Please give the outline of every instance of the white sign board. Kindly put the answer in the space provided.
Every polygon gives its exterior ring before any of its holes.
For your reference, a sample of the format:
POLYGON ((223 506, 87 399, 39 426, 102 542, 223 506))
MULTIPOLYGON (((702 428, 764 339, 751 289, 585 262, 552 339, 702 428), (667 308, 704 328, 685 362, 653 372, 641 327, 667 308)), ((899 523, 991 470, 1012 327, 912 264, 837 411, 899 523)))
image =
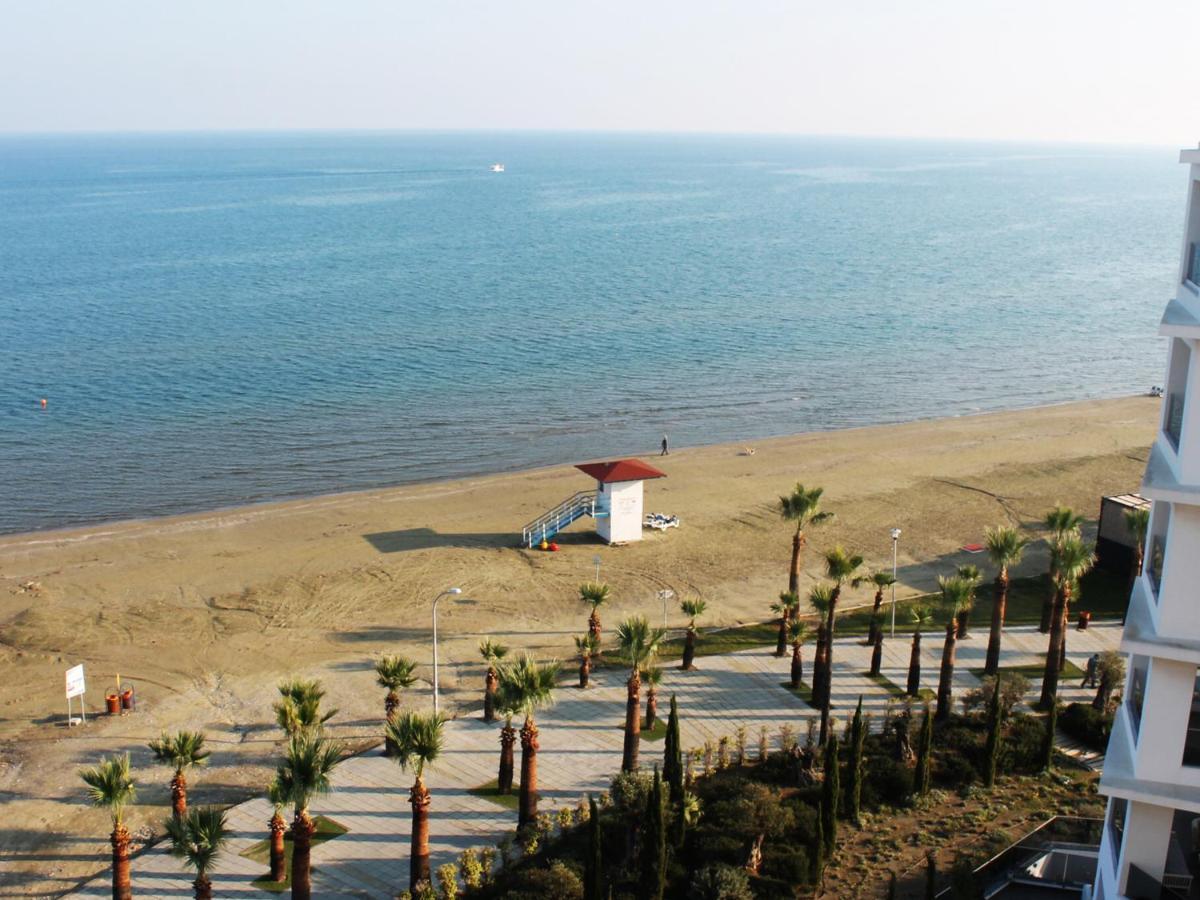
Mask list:
POLYGON ((66 697, 68 700, 74 697, 83 695, 85 691, 84 668, 82 664, 80 664, 66 671, 65 681, 66 697))

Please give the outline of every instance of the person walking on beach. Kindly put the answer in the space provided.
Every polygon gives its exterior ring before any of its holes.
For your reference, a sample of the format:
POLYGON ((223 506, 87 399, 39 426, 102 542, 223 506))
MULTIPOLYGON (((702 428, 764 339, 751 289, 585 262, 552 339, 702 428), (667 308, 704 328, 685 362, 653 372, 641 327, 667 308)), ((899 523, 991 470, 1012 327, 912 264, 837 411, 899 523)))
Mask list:
POLYGON ((668 450, 668 438, 666 434, 664 434, 661 443, 661 456, 669 455, 668 450))

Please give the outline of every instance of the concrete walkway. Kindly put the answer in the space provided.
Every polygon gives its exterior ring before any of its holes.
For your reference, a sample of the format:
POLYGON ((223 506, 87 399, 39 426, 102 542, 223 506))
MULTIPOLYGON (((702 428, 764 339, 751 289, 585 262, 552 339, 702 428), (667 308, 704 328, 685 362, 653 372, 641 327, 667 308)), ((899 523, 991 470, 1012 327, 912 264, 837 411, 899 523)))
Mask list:
MULTIPOLYGON (((388 898, 407 886, 410 816, 407 793, 413 777, 377 751, 344 761, 334 773, 335 791, 314 801, 313 813, 330 817, 349 829, 346 834, 318 845, 313 852, 313 895, 388 898)), ((814 711, 783 686, 789 675, 790 657, 777 659, 766 648, 698 658, 699 671, 666 670, 659 705, 665 719, 671 693, 678 695, 684 747, 691 749, 733 734, 740 725, 748 729, 749 756, 755 757, 760 726, 767 726, 772 749, 779 745, 780 725, 790 724, 801 741, 814 711)), ((612 669, 595 673, 591 689, 560 688, 555 705, 540 714, 539 786, 542 812, 575 805, 589 792, 604 792, 621 761, 625 691, 623 671, 612 669)), ((485 724, 475 715, 447 723, 443 756, 425 775, 433 796, 430 816, 432 868, 454 860, 467 847, 493 845, 516 826, 516 814, 468 791, 495 778, 499 752, 499 723, 485 724)), ((251 885, 267 868, 238 854, 264 838, 272 809, 261 797, 231 808, 228 819, 235 834, 213 877, 215 896, 267 896, 251 885)), ((855 638, 835 641, 834 716, 840 729, 861 695, 878 728, 892 694, 866 677, 871 652, 855 638)), ((159 843, 133 860, 134 894, 140 897, 191 897, 190 877, 159 843)), ((1082 668, 1092 653, 1118 647, 1121 626, 1107 623, 1068 633, 1068 658, 1082 668)), ((1031 627, 1006 630, 1003 666, 1039 664, 1048 639, 1031 627)), ((956 699, 979 682, 969 671, 983 666, 988 630, 976 627, 969 639, 960 642, 954 685, 956 699)), ((885 642, 882 672, 894 685, 905 685, 910 648, 907 634, 885 642)), ((936 688, 944 634, 930 631, 922 641, 922 687, 936 688)), ((110 877, 93 879, 73 897, 110 897, 110 877)), ((641 760, 644 769, 662 761, 662 741, 642 741, 641 760)), ((1064 702, 1091 698, 1095 691, 1079 689, 1077 679, 1067 679, 1059 692, 1064 702)), ((810 673, 811 647, 805 647, 805 675, 810 673)), ((1035 700, 1041 679, 1033 679, 1030 700, 1035 700)))

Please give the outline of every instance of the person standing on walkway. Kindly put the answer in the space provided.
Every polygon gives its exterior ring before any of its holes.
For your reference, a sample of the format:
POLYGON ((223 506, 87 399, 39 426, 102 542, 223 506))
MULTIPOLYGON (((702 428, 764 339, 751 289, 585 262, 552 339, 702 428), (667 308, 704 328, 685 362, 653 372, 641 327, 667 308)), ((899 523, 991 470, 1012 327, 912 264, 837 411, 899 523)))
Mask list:
POLYGON ((1099 663, 1099 654, 1095 653, 1088 659, 1083 680, 1081 687, 1095 687, 1097 679, 1099 663))
POLYGON ((666 434, 664 434, 662 439, 661 446, 661 456, 669 455, 668 450, 668 438, 666 434))

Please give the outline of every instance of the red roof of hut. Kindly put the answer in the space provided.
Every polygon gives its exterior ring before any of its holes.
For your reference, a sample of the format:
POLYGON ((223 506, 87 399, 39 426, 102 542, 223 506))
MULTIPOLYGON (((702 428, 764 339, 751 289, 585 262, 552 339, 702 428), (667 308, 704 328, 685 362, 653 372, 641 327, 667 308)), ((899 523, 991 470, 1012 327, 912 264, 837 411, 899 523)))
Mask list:
POLYGON ((580 464, 575 467, 601 483, 611 483, 644 480, 666 477, 666 473, 638 459, 622 459, 614 461, 580 464))

